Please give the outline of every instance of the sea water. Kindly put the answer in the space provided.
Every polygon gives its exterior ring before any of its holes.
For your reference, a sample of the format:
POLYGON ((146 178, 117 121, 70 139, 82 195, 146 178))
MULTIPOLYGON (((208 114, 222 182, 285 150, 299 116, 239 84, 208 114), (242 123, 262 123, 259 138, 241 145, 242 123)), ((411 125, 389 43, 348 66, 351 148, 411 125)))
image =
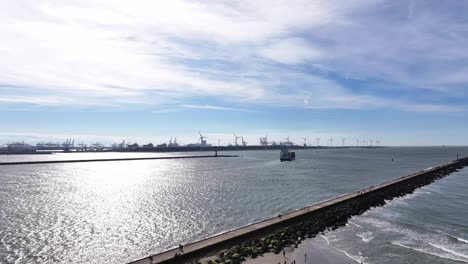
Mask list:
MULTIPOLYGON (((425 169, 455 159, 457 154, 468 157, 468 147, 394 147, 374 149, 309 149, 296 151, 297 161, 280 163, 278 151, 249 151, 228 153, 241 155, 237 158, 224 158, 157 160, 0 166, 0 263, 124 263, 174 247, 181 243, 188 243, 346 193, 425 169)), ((451 263, 468 262, 468 211, 467 170, 463 170, 418 190, 414 194, 391 201, 386 206, 373 209, 360 216, 355 216, 347 226, 328 232, 324 236, 333 247, 348 254, 352 261, 370 263, 451 263)), ((81 153, 63 154, 49 155, 0 156, 0 161, 102 158, 183 155, 185 153, 81 153)))

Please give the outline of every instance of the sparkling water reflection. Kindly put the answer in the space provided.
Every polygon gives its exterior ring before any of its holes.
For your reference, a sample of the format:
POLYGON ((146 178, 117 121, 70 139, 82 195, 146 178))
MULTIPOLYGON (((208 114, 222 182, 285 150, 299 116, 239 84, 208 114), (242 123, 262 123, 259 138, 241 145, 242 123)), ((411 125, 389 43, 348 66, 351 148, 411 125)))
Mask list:
MULTIPOLYGON (((280 163, 277 151, 256 151, 235 153, 243 158, 176 160, 129 161, 117 162, 0 166, 0 263, 122 263, 184 243, 196 240, 348 192, 454 159, 457 153, 468 156, 468 148, 389 148, 383 149, 298 150, 296 162, 280 163)), ((89 154, 98 158, 109 158, 116 155, 130 157, 156 155, 147 153, 89 154)), ((89 158, 86 154, 57 154, 46 159, 89 158)), ((45 156, 0 157, 2 161, 15 159, 30 160, 43 160, 45 156)))

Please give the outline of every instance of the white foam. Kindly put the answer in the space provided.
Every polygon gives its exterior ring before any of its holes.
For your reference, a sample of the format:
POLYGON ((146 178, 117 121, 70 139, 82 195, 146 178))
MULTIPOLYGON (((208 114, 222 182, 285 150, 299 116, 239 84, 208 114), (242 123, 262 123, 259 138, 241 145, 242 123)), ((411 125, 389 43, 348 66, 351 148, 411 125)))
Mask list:
POLYGON ((468 255, 463 254, 447 248, 441 245, 434 244, 429 242, 428 244, 436 248, 440 249, 444 251, 460 257, 465 258, 468 260, 468 255))
POLYGON ((468 240, 467 240, 460 238, 456 237, 457 240, 461 242, 466 243, 468 244, 468 240))
POLYGON ((343 250, 339 249, 335 247, 332 247, 336 250, 342 253, 348 257, 349 258, 357 262, 358 263, 366 263, 364 262, 363 261, 363 257, 354 256, 343 250))
POLYGON ((369 231, 367 232, 366 232, 359 234, 357 234, 355 235, 361 238, 363 242, 367 243, 371 241, 374 237, 373 236, 372 237, 373 233, 369 231))
POLYGON ((356 222, 348 221, 350 223, 357 227, 361 228, 365 228, 363 227, 362 226, 355 223, 356 222))
POLYGON ((467 259, 453 258, 446 255, 440 255, 436 253, 427 251, 422 249, 416 248, 415 248, 401 244, 397 242, 391 242, 391 244, 405 248, 419 252, 434 256, 445 259, 447 259, 468 263, 467 259))
POLYGON ((320 237, 321 237, 325 240, 326 240, 328 246, 330 246, 330 242, 328 238, 323 235, 320 235, 320 237))

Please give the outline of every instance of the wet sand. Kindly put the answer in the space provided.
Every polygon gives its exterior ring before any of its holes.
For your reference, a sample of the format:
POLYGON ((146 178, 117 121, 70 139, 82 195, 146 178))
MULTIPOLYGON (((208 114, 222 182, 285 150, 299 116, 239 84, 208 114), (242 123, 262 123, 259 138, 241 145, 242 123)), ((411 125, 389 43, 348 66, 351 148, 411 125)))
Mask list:
POLYGON ((304 240, 297 248, 290 248, 285 249, 285 258, 282 253, 280 254, 268 253, 255 259, 249 258, 243 263, 248 264, 275 264, 279 263, 282 264, 286 263, 291 264, 294 260, 296 264, 352 264, 361 263, 357 260, 351 259, 343 253, 334 248, 329 245, 327 240, 319 236, 317 238, 304 240))

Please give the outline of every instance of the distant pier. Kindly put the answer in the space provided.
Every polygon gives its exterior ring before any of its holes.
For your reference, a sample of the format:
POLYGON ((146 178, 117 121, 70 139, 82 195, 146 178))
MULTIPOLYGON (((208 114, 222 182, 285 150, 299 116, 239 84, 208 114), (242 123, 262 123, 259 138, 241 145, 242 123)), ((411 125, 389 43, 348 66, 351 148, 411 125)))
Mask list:
MULTIPOLYGON (((270 251, 260 252, 252 251, 252 248, 264 250, 269 237, 293 240, 298 243, 295 239, 299 236, 303 238, 314 236, 320 232, 345 224, 351 216, 361 214, 371 208, 377 206, 384 205, 385 201, 411 193, 416 189, 429 184, 436 180, 446 176, 455 171, 459 170, 468 165, 468 158, 464 158, 442 164, 435 167, 389 181, 384 183, 359 190, 300 209, 252 224, 183 246, 183 251, 176 248, 132 262, 130 264, 179 263, 195 263, 199 259, 209 256, 217 256, 232 263, 239 263, 243 258, 254 257, 253 253, 260 255, 270 251)), ((275 250, 280 252, 281 248, 275 250)))
POLYGON ((68 160, 58 160, 36 161, 30 161, 8 162, 0 162, 0 166, 7 165, 22 165, 43 164, 66 163, 94 162, 118 161, 127 161, 148 160, 152 160, 175 159, 183 159, 216 158, 220 158, 239 157, 236 155, 196 155, 192 156, 183 156, 161 157, 150 157, 128 158, 122 158, 100 159, 90 159, 68 160))

